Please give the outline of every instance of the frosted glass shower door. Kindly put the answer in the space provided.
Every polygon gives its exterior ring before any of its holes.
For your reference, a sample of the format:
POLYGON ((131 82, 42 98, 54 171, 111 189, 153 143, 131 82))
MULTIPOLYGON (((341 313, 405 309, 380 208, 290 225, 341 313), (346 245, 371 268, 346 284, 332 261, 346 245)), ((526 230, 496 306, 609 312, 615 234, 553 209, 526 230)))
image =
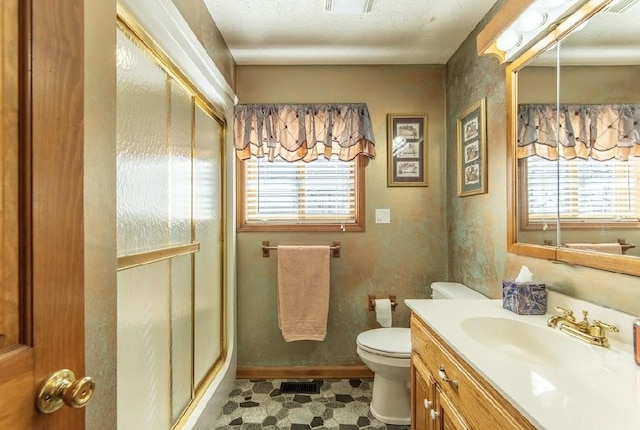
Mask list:
POLYGON ((195 238, 200 244, 200 252, 195 255, 195 340, 194 344, 195 350, 194 370, 196 387, 200 385, 223 353, 221 349, 222 341, 220 336, 223 331, 222 323, 223 319, 222 298, 223 288, 223 260, 222 256, 223 232, 222 216, 223 212, 223 186, 213 187, 213 184, 222 184, 222 155, 220 149, 223 127, 197 106, 195 113, 194 178, 194 206, 195 238), (212 188, 218 192, 211 193, 212 188))
POLYGON ((179 82, 130 31, 120 26, 117 35, 117 225, 118 265, 118 379, 117 402, 119 428, 169 429, 179 421, 197 394, 215 374, 217 367, 224 357, 223 330, 223 214, 224 198, 222 178, 224 122, 218 119, 207 104, 202 102, 187 83, 179 82))

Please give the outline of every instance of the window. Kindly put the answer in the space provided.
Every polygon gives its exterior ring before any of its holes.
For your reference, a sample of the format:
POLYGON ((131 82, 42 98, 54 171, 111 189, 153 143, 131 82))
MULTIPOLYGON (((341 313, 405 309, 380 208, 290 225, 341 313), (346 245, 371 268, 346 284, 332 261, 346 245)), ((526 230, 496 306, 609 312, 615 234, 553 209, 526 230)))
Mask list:
POLYGON ((252 158, 238 162, 238 231, 364 231, 364 158, 360 156, 351 161, 320 158, 311 162, 288 162, 277 157, 271 163, 265 158, 252 158))
POLYGON ((630 157, 628 162, 614 159, 603 161, 576 159, 570 160, 550 161, 540 157, 533 156, 521 160, 528 192, 525 198, 523 213, 526 217, 523 227, 531 227, 544 223, 555 224, 556 206, 564 227, 576 227, 591 223, 606 224, 610 226, 631 227, 639 224, 640 210, 640 160, 636 157, 630 157), (558 177, 563 179, 558 183, 558 177))

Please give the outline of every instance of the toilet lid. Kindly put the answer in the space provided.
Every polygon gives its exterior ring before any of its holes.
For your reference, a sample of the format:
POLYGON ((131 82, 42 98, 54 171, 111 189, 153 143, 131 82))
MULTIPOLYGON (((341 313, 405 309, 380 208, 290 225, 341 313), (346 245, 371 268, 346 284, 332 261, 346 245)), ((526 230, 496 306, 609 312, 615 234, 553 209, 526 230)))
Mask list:
POLYGON ((409 357, 411 353, 411 341, 409 328, 377 328, 359 334, 357 338, 357 344, 364 349, 377 354, 395 357, 409 357))

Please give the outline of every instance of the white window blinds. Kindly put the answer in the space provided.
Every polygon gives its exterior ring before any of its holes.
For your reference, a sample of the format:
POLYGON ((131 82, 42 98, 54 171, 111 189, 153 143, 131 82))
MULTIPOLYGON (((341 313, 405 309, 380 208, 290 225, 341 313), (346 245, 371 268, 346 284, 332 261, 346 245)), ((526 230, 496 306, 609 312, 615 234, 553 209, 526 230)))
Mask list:
POLYGON ((311 163, 300 162, 287 162, 279 158, 269 161, 265 158, 252 158, 244 161, 245 205, 245 219, 248 224, 272 223, 295 224, 313 223, 338 224, 356 223, 357 213, 357 195, 356 190, 357 158, 351 161, 329 160, 320 158, 311 163))
POLYGON ((577 159, 569 160, 551 161, 535 156, 526 159, 528 192, 527 198, 529 222, 542 222, 556 216, 556 207, 558 207, 561 221, 574 222, 594 221, 599 222, 638 222, 640 215, 640 162, 637 157, 630 157, 628 161, 611 160, 603 161, 577 159))

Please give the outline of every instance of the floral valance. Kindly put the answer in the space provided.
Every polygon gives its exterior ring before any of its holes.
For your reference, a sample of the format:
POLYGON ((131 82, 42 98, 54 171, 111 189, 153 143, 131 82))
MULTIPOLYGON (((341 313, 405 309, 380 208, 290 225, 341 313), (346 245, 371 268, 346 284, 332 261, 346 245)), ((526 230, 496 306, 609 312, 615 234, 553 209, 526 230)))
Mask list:
POLYGON ((235 107, 234 118, 234 136, 237 155, 239 159, 244 160, 253 157, 266 157, 271 161, 278 156, 287 161, 312 161, 322 156, 328 159, 335 154, 339 160, 349 161, 361 154, 370 158, 375 158, 375 146, 371 121, 366 104, 242 104, 235 107))
POLYGON ((583 158, 603 161, 613 159, 626 161, 631 157, 640 157, 640 104, 565 105, 559 105, 559 114, 556 115, 557 106, 544 104, 527 104, 519 106, 517 156, 519 160, 534 155, 555 161, 558 156, 565 159, 583 158))

